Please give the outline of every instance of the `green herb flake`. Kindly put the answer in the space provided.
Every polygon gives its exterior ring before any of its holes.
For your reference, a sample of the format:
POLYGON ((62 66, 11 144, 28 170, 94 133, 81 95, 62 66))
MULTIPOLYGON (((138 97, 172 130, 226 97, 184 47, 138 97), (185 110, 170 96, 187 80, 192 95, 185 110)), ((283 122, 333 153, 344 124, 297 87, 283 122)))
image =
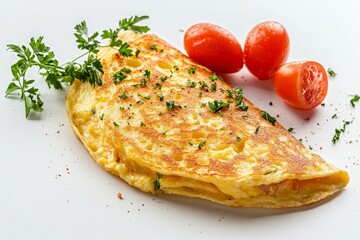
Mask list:
POLYGON ((147 78, 148 79, 150 79, 151 71, 147 69, 145 69, 145 72, 143 76, 147 78))
POLYGON ((207 82, 201 81, 199 81, 199 84, 201 88, 207 89, 208 87, 209 86, 205 83, 207 82))
POLYGON ((198 149, 201 150, 206 143, 206 141, 202 141, 204 142, 200 142, 198 145, 198 149))
POLYGON ((197 96, 202 97, 203 93, 204 92, 199 92, 199 95, 197 96))
POLYGON ((146 126, 142 121, 140 124, 140 127, 145 126, 146 126))
POLYGON ((126 99, 124 98, 128 98, 128 97, 126 93, 126 91, 125 89, 121 95, 119 95, 119 98, 126 99))
POLYGON ((170 77, 166 76, 161 76, 160 79, 163 83, 165 81, 170 77))
POLYGON ((161 175, 157 173, 156 179, 153 181, 154 190, 157 191, 159 191, 161 187, 160 182, 161 175))
POLYGON ((154 44, 152 45, 151 45, 150 49, 153 50, 157 52, 158 50, 156 45, 154 44))
POLYGON ((234 93, 232 89, 228 89, 227 92, 228 92, 228 96, 231 98, 235 97, 234 96, 234 93))
POLYGON ((192 67, 188 69, 188 73, 191 74, 195 74, 196 70, 196 67, 192 67))
POLYGON ((164 96, 161 92, 158 96, 159 96, 159 100, 162 101, 164 100, 164 96))
POLYGON ((217 77, 216 73, 213 73, 210 77, 209 75, 209 79, 212 81, 214 81, 218 79, 218 75, 217 77))
POLYGON ((187 87, 192 88, 196 87, 196 83, 195 82, 188 79, 187 78, 187 82, 185 83, 187 83, 187 87))
POLYGON ((94 107, 92 110, 92 115, 95 115, 96 113, 96 109, 94 107))
POLYGON ((104 118, 104 113, 100 115, 99 118, 101 120, 105 119, 104 118))
POLYGON ((236 139, 237 142, 240 142, 241 141, 241 137, 237 136, 236 139))
POLYGON ((173 66, 173 67, 175 71, 179 71, 179 67, 176 65, 173 66))
POLYGON ((243 94, 243 90, 238 88, 235 88, 234 90, 236 94, 235 100, 236 98, 236 104, 234 105, 242 111, 247 111, 249 107, 250 106, 246 105, 242 95, 243 94))
POLYGON ((192 142, 188 142, 189 145, 192 146, 193 146, 193 143, 192 142))
POLYGON ((337 118, 337 114, 335 114, 331 117, 332 119, 337 118))
POLYGON ((127 68, 123 68, 117 72, 113 75, 114 83, 114 84, 118 84, 121 80, 122 81, 128 77, 129 76, 124 73, 131 73, 131 70, 127 68))
POLYGON ((341 133, 344 133, 346 129, 346 126, 350 124, 352 122, 348 121, 344 121, 344 123, 341 129, 335 129, 335 131, 334 135, 332 139, 333 144, 335 144, 340 138, 341 133))
POLYGON ((138 57, 140 53, 140 50, 138 48, 135 52, 135 56, 138 57))
POLYGON ((144 102, 140 100, 139 99, 136 103, 141 105, 145 103, 144 102))
POLYGON ((169 111, 175 108, 175 101, 166 101, 167 110, 169 111))
POLYGON ((350 102, 353 108, 354 106, 355 108, 355 102, 358 102, 360 100, 360 96, 358 95, 357 95, 353 96, 353 97, 350 101, 350 102))
POLYGON ((113 124, 115 127, 119 127, 119 124, 118 123, 114 121, 113 124))
POLYGON ((202 103, 200 106, 201 108, 206 107, 207 104, 206 103, 202 103))
POLYGON ((147 80, 144 78, 143 77, 140 81, 140 86, 142 87, 146 87, 147 85, 147 80))
POLYGON ((208 105, 211 111, 214 113, 224 108, 229 108, 229 103, 228 103, 221 101, 214 100, 213 102, 208 102, 208 105))
POLYGON ((276 122, 276 118, 274 117, 273 117, 265 111, 261 111, 261 115, 264 119, 268 121, 274 126, 276 122))
POLYGON ((292 132, 294 129, 295 128, 289 127, 288 130, 288 132, 292 132))
POLYGON ((335 77, 336 75, 336 73, 330 68, 328 68, 327 73, 328 73, 330 77, 335 77))
POLYGON ((216 82, 215 82, 211 84, 211 91, 216 91, 217 86, 216 82))
POLYGON ((155 88, 162 89, 162 84, 158 83, 157 82, 154 86, 155 88))
POLYGON ((260 126, 258 126, 255 130, 255 134, 257 134, 259 132, 260 126))

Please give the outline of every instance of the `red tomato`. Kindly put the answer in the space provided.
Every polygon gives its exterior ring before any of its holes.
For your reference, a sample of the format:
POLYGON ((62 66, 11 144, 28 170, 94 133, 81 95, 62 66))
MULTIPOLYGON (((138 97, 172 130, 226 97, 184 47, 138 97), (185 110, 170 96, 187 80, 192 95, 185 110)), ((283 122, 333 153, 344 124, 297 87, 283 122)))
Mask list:
POLYGON ((272 78, 273 75, 277 68, 284 64, 288 58, 290 46, 289 45, 289 38, 285 28, 281 24, 277 22, 268 21, 259 24, 252 29, 248 35, 245 42, 244 51, 244 60, 247 67, 250 72, 260 80, 266 80, 272 78))
POLYGON ((275 90, 285 103, 295 108, 306 110, 314 108, 322 102, 326 96, 328 88, 328 79, 326 71, 322 65, 316 62, 310 61, 304 62, 291 62, 284 65, 277 70, 274 75, 274 86, 275 90))
POLYGON ((208 23, 200 23, 195 25, 194 25, 187 30, 184 37, 184 46, 186 51, 190 58, 216 72, 225 73, 231 73, 238 72, 243 66, 243 52, 240 44, 232 34, 220 26, 208 23))

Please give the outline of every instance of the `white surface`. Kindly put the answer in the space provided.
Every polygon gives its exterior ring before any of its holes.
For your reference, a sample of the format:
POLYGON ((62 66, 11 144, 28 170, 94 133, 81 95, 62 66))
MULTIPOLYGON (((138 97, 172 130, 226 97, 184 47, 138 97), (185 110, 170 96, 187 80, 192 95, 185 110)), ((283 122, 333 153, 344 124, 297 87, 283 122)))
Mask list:
POLYGON ((0 2, 0 108, 1 112, 0 137, 1 161, 0 174, 0 239, 131 239, 166 239, 217 239, 224 236, 234 239, 331 239, 357 239, 360 220, 360 103, 353 109, 349 103, 352 94, 360 94, 359 69, 360 59, 359 2, 355 1, 195 1, 89 1, 63 0, 59 1, 39 0, 25 1, 12 0, 0 2), (330 80, 330 87, 325 106, 310 112, 296 111, 284 105, 272 91, 272 82, 256 81, 243 70, 231 78, 244 88, 245 95, 256 104, 273 115, 280 114, 278 120, 286 127, 294 127, 295 135, 334 165, 348 170, 351 178, 348 187, 334 198, 308 207, 290 210, 234 209, 201 200, 172 196, 154 196, 139 191, 103 170, 93 162, 82 145, 74 136, 68 124, 64 105, 66 92, 49 91, 41 79, 37 79, 45 102, 45 110, 38 119, 25 120, 22 102, 3 97, 7 85, 11 79, 10 66, 16 59, 13 53, 6 51, 6 43, 26 44, 30 37, 44 35, 46 43, 51 46, 61 61, 73 59, 78 54, 72 28, 82 20, 86 20, 91 31, 111 28, 117 25, 118 20, 135 14, 151 16, 148 24, 152 31, 182 50, 183 30, 198 22, 212 22, 227 28, 238 38, 242 45, 249 30, 258 23, 265 20, 277 20, 287 28, 291 41, 290 60, 315 60, 335 70, 338 75, 330 80), (335 129, 342 127, 342 120, 354 120, 336 146, 330 142, 335 129), (119 191, 123 194, 124 200, 117 199, 119 191), (330 119, 337 112, 338 119, 330 119), (275 105, 269 106, 271 100, 275 105))

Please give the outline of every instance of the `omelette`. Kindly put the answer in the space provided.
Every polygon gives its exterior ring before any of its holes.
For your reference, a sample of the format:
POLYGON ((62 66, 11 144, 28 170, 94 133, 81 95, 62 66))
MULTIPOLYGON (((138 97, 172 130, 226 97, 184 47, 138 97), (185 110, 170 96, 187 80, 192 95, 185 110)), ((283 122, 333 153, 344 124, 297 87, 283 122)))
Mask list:
POLYGON ((105 170, 118 176, 129 184, 149 193, 158 194, 165 193, 200 198, 235 207, 289 208, 301 206, 316 202, 327 197, 344 188, 350 180, 347 172, 334 167, 319 156, 312 153, 285 129, 268 113, 259 109, 242 95, 242 89, 231 87, 217 74, 193 61, 154 34, 137 34, 125 31, 118 37, 128 43, 135 54, 130 57, 124 57, 114 48, 101 48, 98 54, 105 72, 101 74, 102 86, 95 86, 75 80, 67 93, 66 108, 70 123, 75 134, 88 150, 92 158, 105 170))

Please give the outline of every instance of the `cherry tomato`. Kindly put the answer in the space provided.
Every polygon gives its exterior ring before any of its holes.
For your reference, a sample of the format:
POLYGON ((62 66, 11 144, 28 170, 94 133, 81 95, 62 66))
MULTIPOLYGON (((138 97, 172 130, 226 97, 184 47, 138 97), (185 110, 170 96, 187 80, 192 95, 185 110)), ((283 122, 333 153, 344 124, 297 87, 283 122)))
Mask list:
POLYGON ((238 72, 243 66, 243 52, 240 44, 234 36, 227 30, 219 26, 208 23, 200 23, 190 27, 186 32, 184 38, 184 46, 186 51, 190 58, 216 72, 225 73, 231 73, 238 72))
POLYGON ((273 75, 277 68, 284 64, 288 58, 290 46, 289 45, 289 38, 285 28, 279 23, 271 21, 267 21, 259 24, 252 29, 249 33, 246 39, 244 49, 244 60, 247 67, 250 72, 260 80, 266 80, 272 78, 273 75))
POLYGON ((304 62, 291 62, 282 66, 275 72, 273 80, 274 80, 274 87, 276 92, 283 100, 287 104, 295 108, 306 110, 312 109, 319 105, 323 101, 326 96, 328 88, 328 79, 326 71, 322 65, 316 62, 310 61, 304 62))

